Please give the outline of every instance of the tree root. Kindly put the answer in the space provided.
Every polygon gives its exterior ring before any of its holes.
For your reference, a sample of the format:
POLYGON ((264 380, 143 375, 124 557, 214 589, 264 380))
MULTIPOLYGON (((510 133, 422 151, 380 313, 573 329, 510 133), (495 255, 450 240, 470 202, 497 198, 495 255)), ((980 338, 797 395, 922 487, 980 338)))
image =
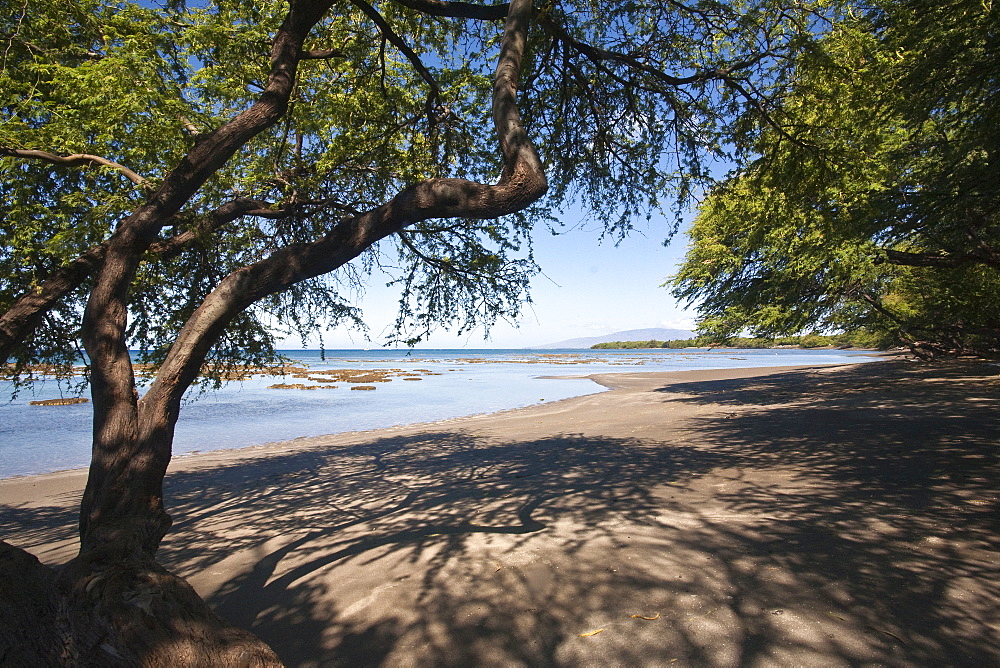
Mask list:
POLYGON ((184 580, 175 576, 144 554, 115 555, 95 550, 72 561, 57 574, 24 551, 0 541, 0 665, 63 666, 128 666, 161 667, 229 666, 276 667, 282 665, 274 651, 254 635, 229 624, 213 612, 184 580))

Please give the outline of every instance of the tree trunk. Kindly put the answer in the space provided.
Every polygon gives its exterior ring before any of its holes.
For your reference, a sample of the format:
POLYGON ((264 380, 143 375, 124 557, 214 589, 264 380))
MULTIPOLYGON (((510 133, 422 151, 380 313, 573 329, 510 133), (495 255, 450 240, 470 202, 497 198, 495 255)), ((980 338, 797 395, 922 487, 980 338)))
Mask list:
POLYGON ((79 555, 56 574, 22 551, 0 542, 0 578, 12 588, 0 609, 0 648, 0 662, 33 665, 170 666, 280 666, 275 653, 252 634, 232 626, 213 613, 188 584, 155 563, 155 552, 171 521, 163 507, 162 488, 183 393, 191 385, 208 352, 234 317, 259 299, 346 264, 381 239, 421 220, 452 217, 494 218, 523 209, 546 193, 546 180, 538 155, 523 129, 516 103, 516 91, 532 9, 531 0, 511 1, 495 78, 492 109, 505 169, 496 185, 487 185, 461 179, 429 179, 404 190, 387 203, 339 223, 314 243, 287 247, 225 278, 185 323, 147 394, 140 401, 126 341, 128 293, 140 259, 167 220, 233 152, 283 114, 303 39, 329 4, 291 1, 291 10, 274 43, 271 80, 260 102, 208 137, 170 174, 148 203, 127 219, 107 243, 84 316, 82 336, 90 360, 94 419, 94 442, 90 472, 81 507, 79 555), (34 645, 17 646, 23 634, 37 639, 34 645))

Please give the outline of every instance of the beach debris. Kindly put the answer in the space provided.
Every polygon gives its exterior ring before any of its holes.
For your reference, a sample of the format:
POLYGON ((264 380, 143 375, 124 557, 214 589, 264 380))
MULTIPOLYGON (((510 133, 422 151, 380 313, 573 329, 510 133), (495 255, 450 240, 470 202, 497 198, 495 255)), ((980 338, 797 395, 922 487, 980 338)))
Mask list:
POLYGON ((28 402, 30 405, 41 406, 52 406, 67 405, 80 404, 89 402, 88 398, 78 397, 74 397, 72 398, 64 398, 44 400, 36 400, 28 402))
MULTIPOLYGON (((701 615, 694 615, 687 618, 687 621, 691 621, 699 617, 706 617, 713 614, 719 610, 719 608, 714 608, 701 615)), ((783 614, 783 610, 776 610, 770 614, 778 615, 783 614)))
POLYGON ((634 614, 629 618, 647 620, 651 621, 659 619, 661 613, 657 612, 654 616, 646 616, 639 614, 634 614))
POLYGON ((579 634, 579 637, 589 637, 594 636, 601 633, 606 629, 601 628, 595 630, 579 634))
POLYGON ((880 633, 884 634, 893 638, 903 644, 906 644, 906 641, 898 635, 877 627, 869 625, 865 625, 870 629, 880 633))
MULTIPOLYGON (((883 629, 870 625, 864 625, 869 629, 889 636, 904 644, 907 644, 905 640, 899 636, 883 629)), ((848 619, 833 612, 828 611, 828 614, 836 618, 845 622, 849 621, 848 619)))

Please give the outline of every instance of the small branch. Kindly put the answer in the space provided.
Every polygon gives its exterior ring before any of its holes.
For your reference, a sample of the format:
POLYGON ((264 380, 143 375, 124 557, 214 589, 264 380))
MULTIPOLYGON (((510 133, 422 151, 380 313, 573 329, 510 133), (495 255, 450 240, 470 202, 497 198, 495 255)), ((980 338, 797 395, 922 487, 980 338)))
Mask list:
POLYGON ((885 317, 895 323, 900 327, 901 331, 906 331, 905 322, 902 318, 893 313, 884 306, 881 303, 876 297, 867 292, 861 292, 858 296, 877 312, 885 317))
POLYGON ((347 57, 346 53, 337 49, 312 49, 314 50, 301 51, 299 55, 300 60, 324 60, 347 57))
POLYGON ((509 7, 508 3, 496 5, 481 5, 463 2, 451 2, 443 0, 396 0, 397 4, 422 13, 434 16, 449 18, 466 18, 484 20, 503 20, 507 15, 509 7))
POLYGON ((646 74, 665 84, 675 87, 717 78, 717 74, 713 71, 700 71, 686 77, 678 77, 670 75, 632 56, 599 48, 577 40, 547 15, 540 18, 540 23, 557 39, 598 65, 602 61, 611 61, 646 74))
POLYGON ((472 277, 481 276, 481 272, 464 268, 463 266, 437 258, 432 257, 424 253, 410 240, 408 235, 404 232, 398 232, 397 236, 405 247, 422 262, 437 269, 443 273, 459 274, 472 277))
POLYGON ((603 66, 602 62, 613 62, 630 70, 640 72, 667 86, 677 88, 687 85, 712 81, 720 81, 734 91, 751 105, 761 116, 765 123, 787 140, 800 147, 806 147, 803 143, 790 135, 772 116, 764 107, 761 101, 762 96, 749 91, 732 73, 735 71, 756 65, 770 54, 765 51, 733 64, 729 67, 721 69, 704 69, 684 77, 674 76, 646 63, 634 56, 604 49, 579 41, 574 38, 546 14, 540 18, 540 23, 557 39, 587 58, 599 69, 619 83, 625 85, 622 79, 603 66))
POLYGON ((2 68, 5 72, 7 65, 8 55, 12 47, 14 41, 20 32, 20 30, 27 13, 28 0, 25 0, 22 6, 14 31, 10 34, 7 45, 3 53, 2 68))
POLYGON ((63 156, 48 152, 39 150, 0 148, 0 155, 29 159, 38 159, 59 166, 72 167, 79 166, 94 165, 110 167, 120 172, 127 178, 144 190, 148 190, 153 187, 150 182, 135 172, 120 164, 103 157, 89 154, 74 154, 63 156))
POLYGON ((916 253, 885 249, 886 261, 891 264, 902 266, 953 268, 968 264, 982 264, 994 267, 1000 267, 1000 260, 996 257, 997 253, 984 254, 975 252, 959 255, 935 253, 916 253))
POLYGON ((192 228, 169 238, 155 242, 149 246, 149 251, 165 259, 177 255, 186 245, 194 240, 199 236, 209 233, 238 218, 245 216, 253 216, 276 219, 286 217, 292 214, 278 209, 273 209, 269 203, 257 200, 245 200, 241 199, 229 202, 212 211, 192 228))
POLYGON ((426 105, 428 117, 433 124, 434 118, 434 101, 440 96, 441 90, 436 80, 423 63, 420 58, 391 27, 388 22, 377 10, 364 0, 350 0, 356 6, 375 23, 383 37, 397 48, 411 63, 415 69, 431 89, 427 99, 426 105))

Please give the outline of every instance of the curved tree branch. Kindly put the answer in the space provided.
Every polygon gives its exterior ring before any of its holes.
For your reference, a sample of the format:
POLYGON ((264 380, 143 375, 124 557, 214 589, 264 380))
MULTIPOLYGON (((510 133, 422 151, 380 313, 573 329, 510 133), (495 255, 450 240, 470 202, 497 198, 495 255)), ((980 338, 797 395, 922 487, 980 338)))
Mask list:
POLYGON ((504 163, 501 179, 493 186, 462 179, 427 179, 406 189, 386 203, 363 214, 342 220, 328 234, 312 243, 285 247, 263 260, 231 273, 204 301, 187 322, 169 352, 154 383, 141 401, 141 438, 169 444, 184 391, 194 379, 208 351, 234 317, 256 301, 296 283, 335 270, 364 252, 379 240, 425 219, 458 217, 473 218, 493 218, 521 210, 545 194, 548 186, 540 160, 522 125, 516 102, 516 93, 532 9, 531 0, 515 0, 511 3, 495 77, 493 97, 493 115, 504 163))
MULTIPOLYGON (((108 248, 108 242, 104 242, 89 249, 73 260, 52 273, 38 286, 19 297, 7 311, 0 315, 0 359, 7 359, 12 356, 16 344, 26 338, 41 323, 47 312, 67 294, 82 285, 84 281, 103 265, 108 248)), ((268 203, 263 201, 238 199, 227 203, 210 212, 192 228, 169 238, 157 241, 150 245, 149 251, 165 258, 174 256, 198 236, 208 233, 242 216, 256 216, 268 218, 288 217, 292 212, 275 209, 268 203)))
POLYGON ((40 150, 18 149, 4 148, 0 147, 0 155, 29 159, 38 159, 59 166, 69 167, 94 165, 110 167, 118 171, 135 184, 144 190, 150 190, 153 186, 149 181, 132 170, 109 159, 100 156, 88 154, 74 154, 63 156, 40 150))
POLYGON ((641 72, 668 86, 675 87, 710 80, 717 78, 717 73, 712 70, 699 71, 684 77, 679 77, 668 74, 659 69, 648 64, 633 56, 604 49, 576 40, 561 26, 556 23, 550 16, 546 15, 539 21, 556 39, 566 44, 598 65, 603 62, 611 61, 624 66, 631 70, 641 72))
POLYGON ((272 42, 270 71, 263 92, 254 104, 206 136, 166 176, 146 204, 122 221, 108 242, 105 260, 96 275, 83 317, 82 340, 92 362, 91 389, 94 413, 93 454, 80 516, 81 552, 86 552, 102 544, 118 544, 120 548, 153 554, 171 522, 162 507, 162 480, 170 457, 169 442, 152 447, 137 439, 139 418, 134 375, 126 342, 128 293, 143 254, 156 239, 161 229, 227 161, 251 139, 275 124, 287 111, 304 40, 319 20, 325 15, 334 0, 290 0, 288 11, 272 42))

